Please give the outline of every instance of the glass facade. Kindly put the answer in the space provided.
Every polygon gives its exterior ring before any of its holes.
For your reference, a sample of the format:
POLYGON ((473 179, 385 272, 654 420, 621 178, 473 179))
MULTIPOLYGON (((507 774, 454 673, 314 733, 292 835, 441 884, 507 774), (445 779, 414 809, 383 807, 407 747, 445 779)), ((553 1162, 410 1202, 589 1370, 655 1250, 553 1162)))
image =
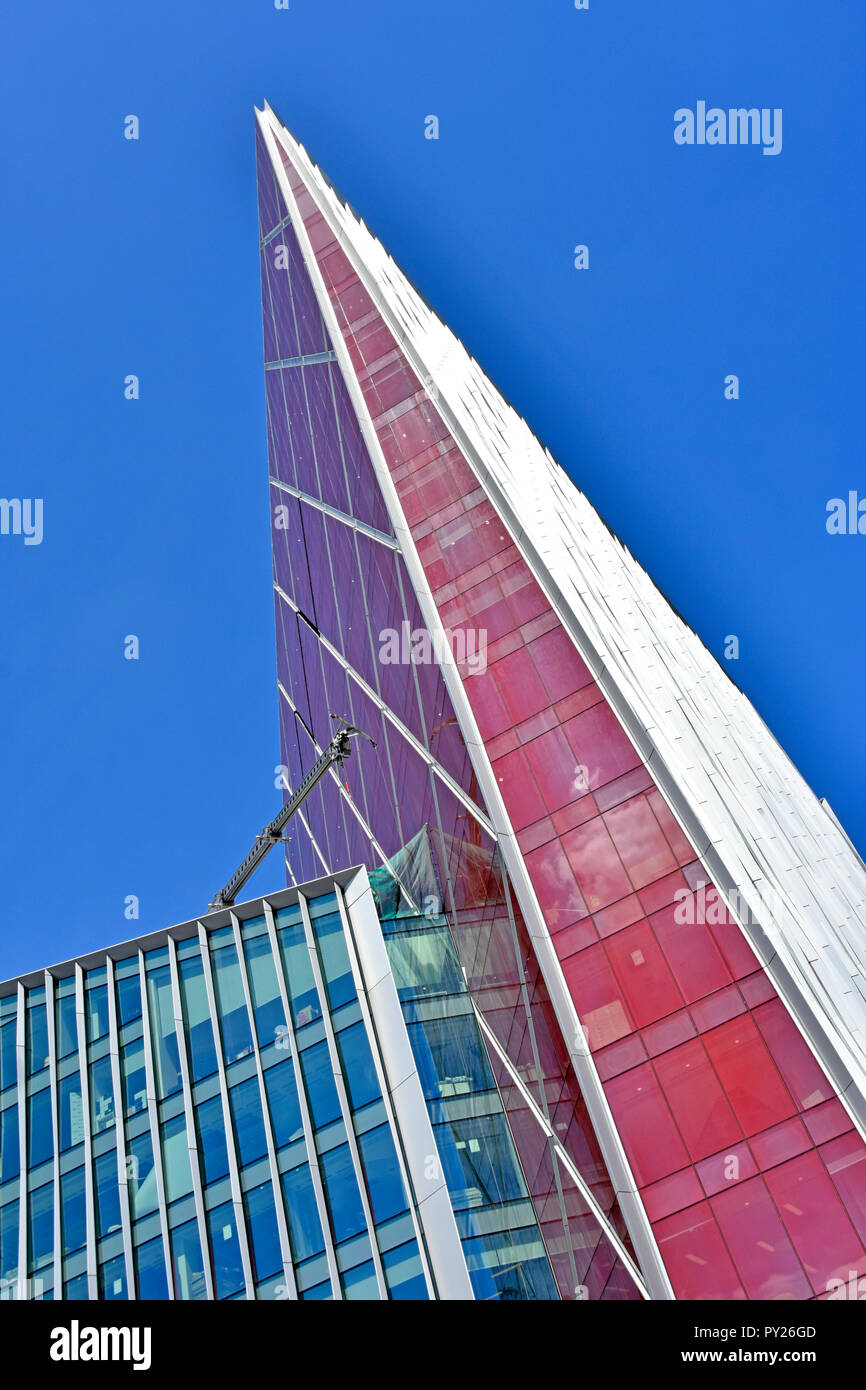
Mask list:
MULTIPOLYGON (((556 1299, 556 1250, 536 1212, 514 1140, 508 1099, 493 1070, 444 913, 420 915, 395 902, 390 875, 373 891, 364 869, 301 890, 289 890, 90 958, 0 986, 0 1026, 7 1058, 0 1095, 0 1298, 76 1299, 556 1299)), ((598 1296, 626 1275, 598 1219, 584 1228, 585 1280, 598 1296)), ((582 1189, 563 1172, 574 1221, 582 1189)))
MULTIPOLYGON (((484 1034, 487 1066, 513 1069, 496 1077, 532 1205, 543 1229, 560 1296, 587 1284, 588 1213, 568 1186, 559 1152, 543 1145, 527 1104, 539 1106, 610 1226, 631 1249, 616 1191, 631 1189, 628 1232, 641 1235, 641 1260, 655 1266, 654 1296, 715 1299, 822 1298, 835 1279, 866 1272, 866 1148, 838 1094, 755 955, 657 784, 650 760, 634 746, 486 489, 463 440, 450 428, 434 382, 419 375, 382 305, 400 293, 399 273, 382 254, 380 284, 361 276, 334 211, 335 202, 270 113, 258 123, 259 201, 282 752, 290 786, 296 786, 328 739, 328 711, 343 711, 380 744, 360 746, 343 783, 323 781, 294 833, 286 858, 292 878, 363 862, 400 901, 447 908, 450 946, 414 932, 419 969, 459 973, 498 1047, 484 1034), (486 637, 484 669, 459 662, 447 688, 440 662, 382 659, 385 634, 430 634, 420 607, 447 632, 486 637), (511 879, 476 772, 481 761, 510 828, 511 879), (467 752, 469 717, 481 738, 474 765, 467 752), (566 1014, 583 1032, 579 1049, 563 1033, 566 1014), (575 1050, 588 1055, 579 1089, 572 1066, 575 1050), (615 1184, 603 1157, 623 1154, 615 1184)), ((432 1054, 462 1056, 468 1076, 481 1063, 451 1017, 423 1020, 432 1054)), ((636 1295, 618 1260, 608 1251, 609 1297, 636 1295)))

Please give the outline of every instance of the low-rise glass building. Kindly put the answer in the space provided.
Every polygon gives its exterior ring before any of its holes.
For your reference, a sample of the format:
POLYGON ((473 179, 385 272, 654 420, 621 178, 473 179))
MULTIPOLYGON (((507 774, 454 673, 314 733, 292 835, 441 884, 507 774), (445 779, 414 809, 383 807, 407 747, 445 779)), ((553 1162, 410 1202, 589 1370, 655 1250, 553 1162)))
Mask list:
MULTIPOLYGON (((385 870, 371 876, 362 868, 286 890, 0 985, 0 1297, 48 1299, 557 1299, 559 1294, 543 1210, 534 1202, 515 1140, 515 1113, 535 1127, 542 1150, 552 1138, 520 1094, 526 1083, 498 1058, 470 996, 447 918, 409 903, 385 870)), ((619 1236, 606 1230, 590 1190, 569 1177, 573 1211, 586 1225, 580 1296, 599 1297, 628 1285, 639 1298, 641 1281, 619 1236)))

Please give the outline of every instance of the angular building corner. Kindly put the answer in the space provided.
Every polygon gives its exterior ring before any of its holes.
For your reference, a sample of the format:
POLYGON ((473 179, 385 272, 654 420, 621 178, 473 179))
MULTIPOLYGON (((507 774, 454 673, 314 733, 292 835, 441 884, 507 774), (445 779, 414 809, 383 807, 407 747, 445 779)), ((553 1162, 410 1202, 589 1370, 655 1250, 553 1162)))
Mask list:
POLYGON ((501 1094, 561 1297, 585 1296, 579 1267, 587 1244, 572 1208, 582 1185, 639 1270, 641 1284, 607 1295, 721 1299, 827 1297, 836 1279, 866 1272, 866 985, 866 869, 832 814, 812 793, 747 700, 267 105, 256 113, 265 360, 282 756, 294 787, 327 743, 329 712, 345 715, 376 739, 342 775, 331 774, 298 818, 286 863, 293 882, 362 862, 403 903, 444 913, 501 1094))

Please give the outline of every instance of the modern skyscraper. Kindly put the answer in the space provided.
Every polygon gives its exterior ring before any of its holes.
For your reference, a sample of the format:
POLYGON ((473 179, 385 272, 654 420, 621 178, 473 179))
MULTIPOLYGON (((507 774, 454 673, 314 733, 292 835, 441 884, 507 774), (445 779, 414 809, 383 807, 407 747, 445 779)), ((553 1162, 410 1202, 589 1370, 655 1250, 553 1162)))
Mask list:
POLYGON ((652 1298, 825 1298, 852 1270, 866 1274, 866 946, 866 869, 827 805, 814 796, 750 704, 268 106, 257 117, 261 254, 280 712, 286 783, 294 788, 328 741, 332 710, 374 736, 345 772, 325 779, 294 823, 287 867, 297 882, 356 863, 389 877, 406 902, 444 912, 493 1066, 500 1071, 513 1135, 562 1297, 581 1285, 582 1235, 563 1156, 593 1191, 610 1229, 623 1231, 652 1298))
POLYGON ((286 827, 288 888, 0 985, 0 1299, 812 1299, 844 1296, 866 1272, 865 867, 827 806, 815 798, 743 696, 268 108, 258 114, 259 201, 282 764, 287 793, 297 791, 331 739, 333 714, 365 731, 346 763, 333 764, 286 827))

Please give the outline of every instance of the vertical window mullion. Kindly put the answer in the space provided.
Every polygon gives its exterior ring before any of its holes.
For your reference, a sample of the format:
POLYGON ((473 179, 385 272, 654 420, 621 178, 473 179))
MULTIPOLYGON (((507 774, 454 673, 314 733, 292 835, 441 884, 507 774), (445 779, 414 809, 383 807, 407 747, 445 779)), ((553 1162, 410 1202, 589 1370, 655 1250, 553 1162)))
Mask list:
POLYGON ((174 1293, 168 1223, 161 1141, 159 1125, 156 1081, 153 1051, 149 996, 144 951, 139 949, 139 972, 141 995, 147 1105, 158 1206, 166 1276, 168 1299, 174 1301, 174 1293))
POLYGON ((75 994, 79 1073, 82 1092, 82 1119, 85 1187, 86 1239, 86 1268, 89 1299, 94 1300, 98 1298, 96 1263, 96 1234, 94 1189, 92 1163, 91 1110, 88 1062, 84 970, 77 962, 75 968, 75 994))
POLYGON ((242 984, 247 1010, 250 1017, 260 1101, 264 1124, 269 1168, 274 1197, 278 1228, 282 1263, 290 1300, 297 1300, 297 1290, 292 1261, 285 1210, 281 1192, 281 1184, 271 1121, 264 1082, 264 1076, 258 1041, 258 1036, 239 922, 233 912, 232 920, 242 984))
POLYGON ((18 1095, 19 1151, 19 1227, 17 1280, 16 1297, 21 1300, 27 1295, 27 1256, 28 1238, 27 1221, 29 1178, 27 1163, 27 1138, 28 1110, 26 1088, 26 994, 23 984, 19 981, 17 989, 16 1040, 16 1076, 18 1095))
MULTIPOLYGON (((229 1167, 230 1189, 244 1274, 245 1291, 248 1300, 253 1300, 255 1295, 250 1254, 247 1236, 242 1193, 237 1158, 236 1138, 229 1100, 224 1055, 223 1033, 217 1003, 208 934, 203 925, 199 921, 199 941, 203 963, 205 985, 216 1044, 216 1055, 220 1093, 227 1141, 226 1145, 229 1167)), ((210 1245, 206 1254, 210 1261, 210 1245)))
POLYGON ((62 1299, 62 1250, 59 1145, 59 1118, 57 1080, 57 1048, 54 985, 54 977, 46 969, 44 974, 49 1054, 53 1166, 53 1290, 54 1301, 62 1299))
MULTIPOLYGON (((177 957, 177 945, 173 938, 169 938, 168 943, 172 997, 178 1043, 179 1061, 195 1209, 203 1263, 203 1270, 208 1300, 215 1300, 213 1277, 209 1256, 201 1174, 198 1158, 198 1150, 192 1094, 192 1084, 183 1013, 177 957)), ((168 1271, 173 1283, 174 1269, 173 1262, 168 1271)))
POLYGON ((106 975, 108 994, 109 1032, 109 1050, 114 1096, 117 1167, 122 1236, 128 1300, 134 1300, 136 1296, 133 1259, 132 1226, 129 1203, 128 1178, 126 1155, 125 1113, 124 1094, 121 1083, 119 1032, 115 984, 114 961, 111 957, 106 957, 106 975))
POLYGON ((322 1021, 324 1026, 330 1061, 343 1118, 354 1171, 367 1227, 379 1293, 382 1300, 388 1300, 388 1292, 372 1214, 355 1133, 352 1115, 334 1030, 320 961, 313 931, 307 900, 303 894, 299 892, 299 904, 316 987, 322 1004, 322 1021))
MULTIPOLYGON (((301 1068, 282 955, 279 946, 273 910, 268 902, 264 900, 263 904, 282 1003, 287 1024, 287 1036, 290 1046, 290 1058, 294 1073, 311 1181, 314 1191, 331 1285, 333 1300, 342 1300, 342 1291, 321 1171, 319 1165, 311 1116, 301 1068)), ((284 1201, 281 1183, 280 1202, 284 1201)))

